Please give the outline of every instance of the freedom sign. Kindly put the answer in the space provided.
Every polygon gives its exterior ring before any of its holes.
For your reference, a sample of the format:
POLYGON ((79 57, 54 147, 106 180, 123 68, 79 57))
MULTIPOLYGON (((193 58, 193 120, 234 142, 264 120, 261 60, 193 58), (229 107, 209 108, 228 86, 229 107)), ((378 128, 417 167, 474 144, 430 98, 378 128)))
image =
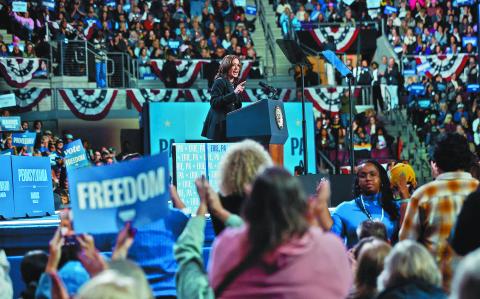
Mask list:
POLYGON ((144 226, 166 216, 168 212, 169 184, 168 153, 163 153, 158 155, 111 165, 87 168, 75 169, 69 173, 70 193, 71 204, 74 220, 74 226, 76 233, 111 233, 118 232, 124 226, 126 222, 131 221, 134 227, 144 226))
POLYGON ((64 159, 66 168, 69 170, 74 169, 85 167, 90 165, 90 162, 88 161, 86 152, 80 139, 78 139, 69 143, 64 147, 64 151, 65 157, 64 159))

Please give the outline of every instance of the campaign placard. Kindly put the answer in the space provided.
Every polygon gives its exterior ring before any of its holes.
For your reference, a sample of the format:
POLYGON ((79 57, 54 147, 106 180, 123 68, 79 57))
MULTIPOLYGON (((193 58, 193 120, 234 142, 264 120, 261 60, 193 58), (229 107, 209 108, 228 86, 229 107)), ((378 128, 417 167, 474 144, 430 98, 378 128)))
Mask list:
POLYGON ((11 156, 12 178, 14 194, 14 211, 15 217, 27 217, 51 215, 54 213, 54 204, 50 161, 48 157, 11 156))
POLYGON ((12 4, 12 11, 15 12, 19 12, 23 13, 27 11, 27 2, 21 1, 13 1, 12 4))
POLYGON ((8 94, 0 95, 0 108, 4 108, 17 106, 16 105, 16 98, 14 94, 12 93, 8 94))
POLYGON ((394 14, 392 13, 397 13, 398 11, 398 9, 397 8, 392 6, 386 5, 384 9, 384 14, 389 15, 394 14))
POLYGON ((74 169, 86 167, 90 165, 86 152, 80 139, 71 142, 64 146, 64 153, 65 155, 64 160, 66 168, 70 171, 74 169))
POLYGON ((12 136, 12 145, 15 146, 23 146, 32 147, 35 145, 36 133, 37 132, 27 132, 23 133, 13 133, 12 136))
POLYGON ((10 117, 0 117, 0 131, 21 131, 21 118, 18 116, 14 116, 10 117))
POLYGON ((0 216, 4 218, 10 218, 14 217, 14 201, 13 196, 12 173, 11 160, 10 156, 0 156, 0 169, 3 171, 0 171, 0 216))
POLYGON ((245 9, 247 15, 250 15, 255 16, 257 13, 257 7, 254 5, 247 5, 245 9))
POLYGON ((124 226, 126 222, 131 221, 134 227, 141 227, 164 217, 168 214, 169 184, 168 153, 161 154, 140 159, 105 166, 76 169, 69 173, 69 189, 74 222, 75 233, 110 233, 117 232, 124 226))
POLYGON ((42 3, 42 5, 48 9, 50 11, 54 11, 55 9, 56 3, 55 5, 55 0, 43 0, 42 3))

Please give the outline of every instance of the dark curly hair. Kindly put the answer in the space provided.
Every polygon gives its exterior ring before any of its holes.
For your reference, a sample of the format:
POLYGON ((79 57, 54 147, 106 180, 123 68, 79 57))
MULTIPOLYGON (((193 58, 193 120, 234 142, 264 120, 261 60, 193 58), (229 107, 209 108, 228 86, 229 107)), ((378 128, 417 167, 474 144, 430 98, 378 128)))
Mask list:
MULTIPOLYGON (((362 162, 363 165, 368 163, 374 165, 379 173, 380 177, 380 191, 382 195, 381 199, 381 203, 382 207, 389 215, 392 220, 397 220, 399 216, 399 212, 394 202, 393 193, 390 185, 390 181, 387 172, 380 163, 375 160, 370 159, 362 162)), ((353 189, 354 197, 357 198, 363 193, 359 185, 359 179, 357 174, 355 181, 353 189)))
POLYGON ((462 170, 468 170, 471 165, 474 155, 470 151, 467 139, 463 136, 456 133, 447 133, 442 136, 438 141, 435 146, 433 154, 433 159, 437 166, 442 172, 446 172, 462 170))

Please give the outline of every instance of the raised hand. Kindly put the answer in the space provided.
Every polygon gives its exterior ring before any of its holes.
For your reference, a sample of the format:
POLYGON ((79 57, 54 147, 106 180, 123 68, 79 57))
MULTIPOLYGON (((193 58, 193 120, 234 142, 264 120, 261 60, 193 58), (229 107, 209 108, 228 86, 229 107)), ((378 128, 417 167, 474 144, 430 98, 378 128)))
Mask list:
POLYGON ((242 81, 244 82, 239 83, 236 87, 234 91, 237 95, 238 94, 244 91, 245 87, 246 81, 242 81))

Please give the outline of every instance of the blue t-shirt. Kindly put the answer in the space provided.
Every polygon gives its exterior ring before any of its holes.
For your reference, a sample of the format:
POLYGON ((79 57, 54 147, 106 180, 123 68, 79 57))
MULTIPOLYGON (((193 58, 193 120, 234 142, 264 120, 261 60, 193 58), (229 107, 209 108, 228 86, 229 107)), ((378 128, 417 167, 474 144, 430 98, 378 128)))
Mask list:
MULTIPOLYGON (((345 241, 348 248, 351 248, 358 242, 357 229, 361 223, 369 219, 367 215, 365 214, 357 203, 355 199, 344 202, 336 208, 332 215, 333 223, 331 231, 341 237, 345 241)), ((382 219, 382 209, 379 200, 382 194, 377 194, 373 196, 363 196, 363 200, 365 205, 365 209, 370 213, 371 217, 375 220, 382 220, 386 227, 388 239, 391 239, 393 235, 397 230, 398 222, 391 219, 390 215, 384 210, 382 219)))
POLYGON ((132 246, 129 251, 128 257, 136 262, 144 270, 155 297, 162 296, 176 296, 175 274, 177 270, 177 264, 174 257, 173 251, 173 247, 177 239, 182 232, 188 220, 188 216, 176 209, 170 209, 169 215, 165 218, 144 226, 139 227, 132 246))

